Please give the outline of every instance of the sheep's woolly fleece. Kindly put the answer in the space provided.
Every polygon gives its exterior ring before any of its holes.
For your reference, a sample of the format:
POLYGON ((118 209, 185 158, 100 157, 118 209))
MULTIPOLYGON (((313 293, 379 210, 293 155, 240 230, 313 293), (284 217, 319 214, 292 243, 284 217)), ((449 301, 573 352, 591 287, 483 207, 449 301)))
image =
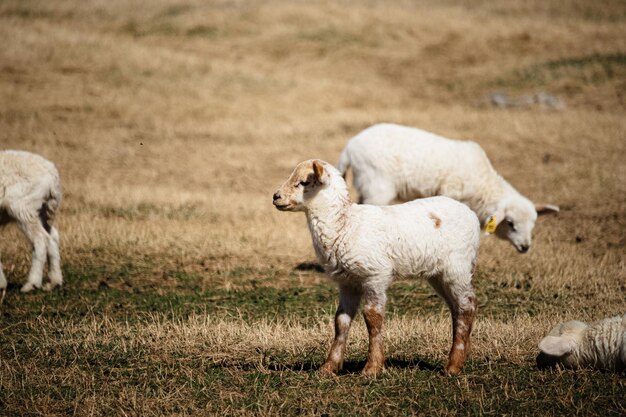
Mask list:
POLYGON ((534 226, 538 213, 558 211, 558 207, 551 205, 535 205, 517 191, 495 171, 482 148, 475 142, 448 139, 423 130, 392 124, 377 124, 362 131, 348 142, 339 159, 338 170, 343 176, 350 167, 353 173, 353 181, 362 203, 382 205, 391 204, 394 200, 409 201, 417 198, 444 195, 464 203, 477 213, 483 227, 490 222, 497 226, 496 233, 499 237, 509 239, 519 252, 525 252, 530 248, 534 226))
POLYGON ((626 313, 622 316, 617 316, 589 324, 578 321, 571 321, 560 324, 552 329, 549 334, 540 341, 539 348, 541 352, 537 358, 538 367, 545 367, 558 365, 573 369, 586 367, 619 371, 626 371, 626 313))

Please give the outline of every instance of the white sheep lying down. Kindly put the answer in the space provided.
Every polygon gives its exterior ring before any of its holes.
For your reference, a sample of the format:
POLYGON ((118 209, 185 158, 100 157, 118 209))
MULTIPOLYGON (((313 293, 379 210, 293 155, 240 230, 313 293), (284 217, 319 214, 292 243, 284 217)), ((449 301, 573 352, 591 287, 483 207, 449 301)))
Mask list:
POLYGON ((554 327, 547 336, 540 341, 539 348, 541 352, 537 358, 538 367, 550 367, 559 365, 565 368, 575 369, 580 368, 592 368, 619 371, 626 371, 626 314, 605 319, 588 325, 579 321, 570 321, 554 327))
POLYGON ((354 185, 359 194, 361 203, 381 205, 391 204, 394 200, 409 201, 417 198, 444 195, 464 203, 477 213, 482 226, 492 222, 497 236, 509 240, 521 254, 530 249, 532 232, 538 213, 557 212, 559 207, 551 205, 535 205, 517 191, 495 171, 482 148, 475 142, 448 139, 423 130, 392 124, 377 124, 366 129, 350 139, 340 157, 338 169, 344 177, 348 168, 352 168, 354 185))
POLYGON ((363 301, 363 314, 369 333, 369 352, 364 374, 374 375, 382 371, 384 362, 382 336, 381 331, 386 300, 386 291, 394 277, 425 278, 448 304, 453 318, 453 341, 444 373, 453 374, 460 372, 470 345, 470 337, 477 303, 471 282, 478 250, 480 234, 479 222, 475 214, 465 205, 446 197, 434 197, 392 206, 357 205, 350 201, 347 186, 341 175, 331 164, 318 160, 309 160, 299 164, 290 177, 273 196, 273 203, 280 211, 305 211, 316 254, 330 278, 339 285, 340 300, 335 319, 335 338, 327 359, 320 371, 334 373, 342 368, 349 327, 363 301))
MULTIPOLYGON (((42 287, 43 271, 47 256, 49 264, 49 276, 50 282, 45 284, 42 288, 49 290, 62 284, 62 274, 60 264, 59 241, 59 234, 53 223, 57 211, 61 202, 61 192, 59 175, 53 163, 38 155, 22 151, 0 151, 0 226, 10 223, 15 222, 32 243, 33 249, 31 266, 27 281, 20 289, 25 292, 42 287)), ((0 262, 0 290, 6 290, 7 282, 0 262)))

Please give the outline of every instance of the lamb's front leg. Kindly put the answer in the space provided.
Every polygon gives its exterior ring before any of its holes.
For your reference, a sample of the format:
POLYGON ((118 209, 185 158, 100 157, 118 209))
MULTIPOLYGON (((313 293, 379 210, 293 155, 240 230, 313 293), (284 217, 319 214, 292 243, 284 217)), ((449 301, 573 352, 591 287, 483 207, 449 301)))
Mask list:
POLYGON ((345 353, 347 339, 351 323, 358 309, 361 297, 360 292, 353 289, 344 288, 340 288, 340 303, 335 315, 335 337, 326 361, 320 369, 320 373, 333 374, 342 369, 345 353))

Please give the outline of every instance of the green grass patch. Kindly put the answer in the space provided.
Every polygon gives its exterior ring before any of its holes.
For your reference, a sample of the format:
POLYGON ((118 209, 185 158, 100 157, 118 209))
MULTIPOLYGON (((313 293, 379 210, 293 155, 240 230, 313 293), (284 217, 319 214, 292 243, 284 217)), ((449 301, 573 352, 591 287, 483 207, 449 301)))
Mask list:
POLYGON ((340 29, 333 25, 322 27, 312 29, 302 30, 295 34, 295 38, 301 41, 310 42, 326 48, 339 48, 352 46, 379 47, 379 40, 373 37, 363 36, 360 34, 351 33, 342 29, 340 29))
POLYGON ((131 18, 124 23, 120 28, 120 32, 128 34, 136 38, 138 38, 155 35, 168 36, 176 36, 180 34, 180 30, 173 24, 167 21, 141 22, 131 18))
POLYGON ((0 12, 0 17, 13 17, 26 20, 45 19, 55 19, 59 20, 64 19, 70 19, 73 17, 73 13, 68 11, 60 12, 50 10, 30 8, 21 6, 13 6, 5 9, 0 12))
POLYGON ((509 75, 499 78, 490 84, 490 88, 543 88, 558 87, 565 92, 574 92, 583 87, 589 85, 595 86, 623 80, 626 75, 626 54, 619 52, 608 54, 594 54, 576 57, 570 57, 538 63, 516 71, 509 75))
MULTIPOLYGON (((590 371, 572 372, 538 371, 531 362, 520 366, 498 360, 470 360, 460 377, 447 378, 440 375, 441 364, 437 358, 388 353, 385 374, 373 380, 360 376, 365 357, 362 349, 349 349, 343 371, 337 378, 320 377, 314 372, 324 360, 326 344, 294 353, 288 350, 247 346, 244 355, 229 354, 223 361, 215 350, 207 356, 200 338, 191 349, 179 346, 165 330, 154 338, 144 332, 138 341, 133 331, 158 317, 164 322, 185 320, 191 314, 225 318, 244 318, 249 324, 259 320, 289 320, 305 326, 317 326, 321 316, 332 320, 339 292, 331 282, 307 286, 294 284, 278 288, 270 286, 276 272, 243 266, 220 272, 225 277, 245 283, 235 289, 204 288, 202 276, 177 270, 165 272, 164 279, 175 280, 178 285, 161 289, 156 283, 133 290, 133 280, 152 271, 150 266, 127 262, 114 267, 65 267, 66 286, 49 293, 19 294, 13 285, 1 306, 0 363, 5 376, 0 377, 0 405, 8 415, 21 415, 23 410, 62 414, 74 412, 87 413, 88 398, 98 405, 96 414, 118 413, 183 414, 216 413, 234 415, 264 414, 275 415, 523 415, 540 410, 543 415, 589 415, 600 409, 606 416, 623 415, 626 395, 626 380, 615 374, 590 371), (83 323, 84 334, 71 334, 53 325, 57 323, 83 323), (100 316, 112 321, 103 328, 84 327, 85 322, 98 326, 100 316), (109 335, 116 325, 129 330, 109 335), (161 352, 159 340, 169 341, 168 347, 161 352), (114 285, 128 281, 129 289, 114 285)), ((475 289, 482 304, 478 313, 505 319, 518 313, 533 314, 546 308, 562 309, 569 301, 538 292, 525 282, 500 283, 478 278, 475 289)), ((399 281, 389 288, 389 316, 434 314, 447 309, 426 282, 399 281)))
MULTIPOLYGON (((65 265, 64 269, 65 285, 52 292, 37 292, 25 295, 18 294, 18 283, 12 283, 1 311, 6 320, 16 321, 28 320, 34 310, 44 317, 81 317, 89 313, 102 314, 125 321, 133 321, 143 313, 157 313, 172 317, 187 317, 192 314, 208 314, 223 317, 242 317, 250 320, 280 318, 287 318, 309 323, 321 313, 333 316, 339 297, 339 291, 335 284, 325 280, 319 284, 303 286, 284 278, 278 287, 274 285, 281 273, 272 268, 260 270, 246 266, 220 271, 208 277, 179 270, 173 270, 157 273, 149 263, 129 261, 113 266, 102 265, 80 266, 65 265), (224 281, 232 282, 231 288, 215 284, 224 281)), ((541 292, 522 282, 506 283, 477 278, 475 288, 479 304, 479 314, 497 318, 526 314, 533 316, 548 311, 565 309, 575 301, 576 294, 556 294, 541 292)), ((424 280, 395 282, 388 289, 387 317, 428 315, 448 311, 445 303, 424 280)))
POLYGON ((192 37, 200 37, 213 38, 217 37, 218 33, 218 28, 214 26, 206 25, 198 25, 186 30, 186 35, 192 37))

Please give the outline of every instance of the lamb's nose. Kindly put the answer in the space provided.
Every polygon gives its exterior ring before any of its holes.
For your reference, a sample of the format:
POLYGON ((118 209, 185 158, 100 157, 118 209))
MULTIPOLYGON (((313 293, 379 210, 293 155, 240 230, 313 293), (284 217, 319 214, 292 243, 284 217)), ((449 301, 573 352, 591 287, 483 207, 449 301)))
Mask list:
POLYGON ((529 246, 527 245, 521 245, 520 250, 521 253, 525 253, 529 250, 529 246))
POLYGON ((275 201, 279 199, 280 199, 280 194, 277 192, 273 194, 273 201, 275 201))

